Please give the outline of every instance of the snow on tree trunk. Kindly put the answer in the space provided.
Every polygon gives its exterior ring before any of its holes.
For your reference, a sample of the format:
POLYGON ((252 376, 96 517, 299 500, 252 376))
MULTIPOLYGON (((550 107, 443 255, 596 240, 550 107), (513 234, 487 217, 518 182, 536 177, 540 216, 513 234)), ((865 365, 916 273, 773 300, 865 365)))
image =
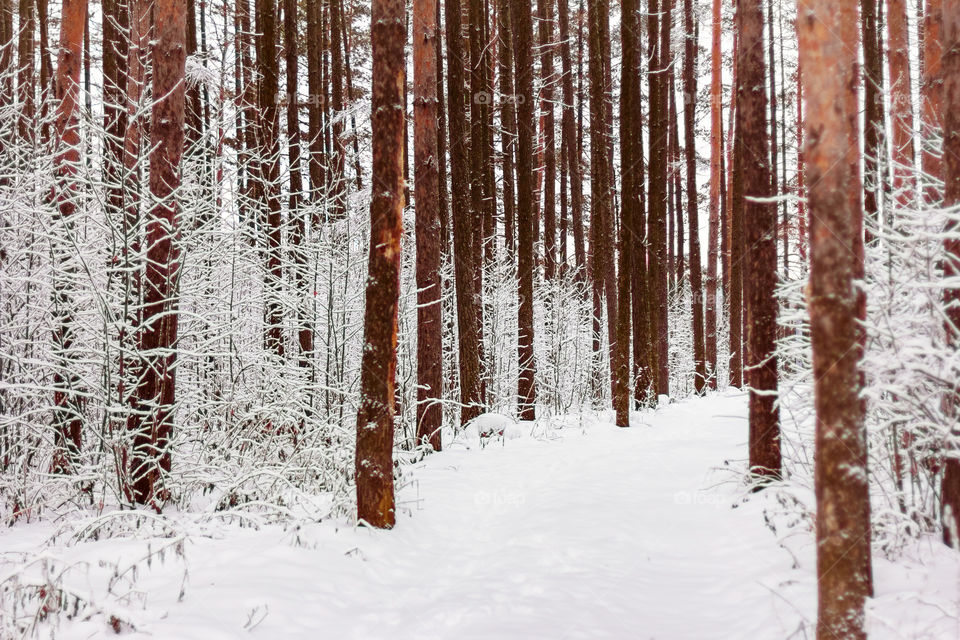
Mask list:
POLYGON ((156 0, 153 5, 155 31, 153 36, 152 107, 150 130, 151 153, 149 159, 150 189, 155 203, 149 214, 146 225, 146 263, 142 325, 140 329, 139 351, 143 363, 136 401, 136 410, 131 413, 128 427, 134 436, 131 466, 134 500, 141 504, 152 504, 159 509, 168 494, 162 483, 171 466, 170 441, 174 422, 178 318, 178 282, 180 274, 180 222, 177 190, 180 184, 180 164, 184 145, 186 4, 184 0, 156 0))
POLYGON ((403 158, 405 125, 403 94, 405 28, 404 3, 400 0, 373 0, 371 15, 371 38, 373 61, 372 94, 373 165, 370 216, 370 239, 364 322, 364 346, 362 358, 355 462, 358 520, 377 528, 392 528, 395 523, 393 460, 395 385, 402 215, 404 203, 403 158))
POLYGON ((817 510, 818 638, 865 638, 864 604, 871 588, 865 567, 869 565, 869 511, 863 503, 868 499, 865 432, 860 398, 858 306, 856 245, 861 213, 853 208, 859 200, 861 185, 855 162, 859 153, 857 142, 857 41, 859 37, 856 5, 835 3, 830 0, 802 0, 798 6, 798 27, 804 91, 807 107, 805 155, 811 227, 811 274, 808 294, 814 367, 816 420, 815 482, 817 510))
POLYGON ((416 221, 417 341, 417 444, 428 442, 436 451, 441 449, 442 406, 440 402, 442 393, 442 319, 441 315, 440 250, 442 239, 440 232, 437 148, 437 111, 436 0, 415 0, 413 7, 414 103, 414 166, 416 221))

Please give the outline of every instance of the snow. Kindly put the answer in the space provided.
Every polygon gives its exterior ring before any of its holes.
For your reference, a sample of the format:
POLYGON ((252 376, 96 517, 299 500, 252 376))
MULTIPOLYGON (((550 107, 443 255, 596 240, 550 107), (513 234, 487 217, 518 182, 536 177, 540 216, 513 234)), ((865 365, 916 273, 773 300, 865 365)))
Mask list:
MULTIPOLYGON (((102 594, 113 565, 124 567, 166 544, 168 555, 138 565, 133 594, 113 607, 136 627, 122 637, 163 639, 290 638, 490 639, 509 638, 777 639, 814 637, 816 608, 815 552, 812 533, 801 518, 784 528, 780 501, 794 490, 789 484, 752 494, 741 483, 746 447, 746 397, 736 391, 672 403, 654 412, 634 413, 630 429, 615 428, 612 413, 532 424, 488 414, 443 452, 428 456, 408 473, 415 479, 399 491, 398 525, 392 531, 371 530, 332 520, 285 530, 277 526, 247 527, 211 520, 174 527, 176 534, 146 525, 138 539, 104 539, 69 545, 62 535, 44 551, 51 557, 89 564, 89 574, 72 581, 71 588, 102 594), (515 435, 473 447, 481 426, 500 427, 515 435)), ((960 564, 955 553, 926 538, 894 561, 875 557, 877 597, 867 610, 871 638, 959 638, 960 564)), ((0 581, 10 573, 15 552, 40 551, 53 523, 14 526, 1 534, 0 581)), ((63 620, 57 638, 113 637, 105 616, 79 621, 63 620)), ((168 514, 173 523, 189 514, 168 514)))

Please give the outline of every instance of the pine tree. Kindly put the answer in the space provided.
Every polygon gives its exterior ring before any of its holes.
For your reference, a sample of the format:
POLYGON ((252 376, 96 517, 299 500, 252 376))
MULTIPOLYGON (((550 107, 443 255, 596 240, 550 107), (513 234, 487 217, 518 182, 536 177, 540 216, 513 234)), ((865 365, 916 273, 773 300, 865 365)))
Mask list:
POLYGON ((373 60, 372 95, 373 161, 372 183, 379 186, 372 193, 370 241, 364 324, 364 345, 360 385, 361 400, 357 418, 357 437, 355 461, 358 520, 376 528, 392 528, 395 523, 395 511, 393 477, 393 450, 397 332, 399 297, 400 256, 404 199, 403 171, 404 123, 403 87, 397 80, 403 75, 405 32, 405 4, 400 0, 373 0, 371 15, 371 37, 373 60))
POLYGON ((856 4, 838 4, 828 0, 802 0, 798 6, 799 15, 809 17, 798 22, 804 94, 807 103, 805 155, 811 227, 811 261, 809 303, 814 365, 816 421, 815 483, 817 508, 818 638, 865 638, 864 605, 871 588, 864 568, 869 565, 869 511, 864 502, 867 497, 866 441, 859 393, 860 387, 857 314, 859 301, 855 285, 857 236, 861 233, 857 205, 862 192, 856 165, 859 153, 857 123, 857 42, 859 38, 856 4))
POLYGON ((176 400, 176 372, 178 321, 178 284, 181 266, 180 230, 180 210, 177 191, 180 184, 180 165, 184 144, 185 108, 185 61, 186 9, 185 0, 155 0, 153 5, 154 31, 152 46, 152 90, 153 100, 150 128, 150 189, 154 202, 146 223, 146 261, 142 325, 140 329, 139 354, 143 361, 135 411, 131 413, 128 427, 134 435, 131 468, 134 500, 141 504, 152 504, 159 509, 168 496, 163 482, 171 467, 170 440, 174 424, 176 400))
POLYGON ((534 169, 533 165, 535 124, 534 119, 535 102, 533 88, 533 31, 529 3, 524 0, 511 0, 511 23, 514 30, 513 49, 515 64, 518 142, 517 151, 517 221, 518 229, 517 268, 519 305, 518 320, 518 414, 521 420, 533 420, 536 416, 536 399, 534 345, 533 282, 535 268, 534 255, 534 169))
MULTIPOLYGON (((943 84, 943 106, 942 119, 944 135, 943 144, 944 206, 954 206, 960 203, 960 0, 947 0, 943 3, 942 14, 943 56, 942 60, 943 84)), ((960 461, 954 451, 944 457, 945 470, 941 486, 943 539, 948 546, 960 549, 960 466, 960 461)), ((947 312, 945 327, 948 343, 954 350, 960 347, 960 286, 946 289, 944 300, 947 312)), ((945 240, 945 249, 948 255, 944 263, 944 277, 956 279, 960 274, 960 240, 956 238, 957 225, 955 219, 948 225, 947 232, 953 235, 945 240)), ((955 386, 947 390, 946 402, 951 411, 957 412, 960 396, 960 390, 955 386)), ((955 442, 958 434, 955 428, 952 436, 955 442)))
POLYGON ((414 164, 416 224, 417 336, 417 444, 428 442, 434 450, 441 450, 440 430, 442 423, 442 331, 440 270, 442 237, 440 233, 437 134, 437 99, 436 0, 416 0, 413 9, 414 103, 414 164))

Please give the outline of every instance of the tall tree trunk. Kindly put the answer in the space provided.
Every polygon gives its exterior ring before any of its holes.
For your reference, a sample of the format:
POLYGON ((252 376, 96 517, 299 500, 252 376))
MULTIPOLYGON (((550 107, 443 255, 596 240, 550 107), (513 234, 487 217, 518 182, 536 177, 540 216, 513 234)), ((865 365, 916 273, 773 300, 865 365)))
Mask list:
POLYGON ((779 477, 781 472, 779 413, 776 403, 777 381, 777 361, 775 350, 777 323, 777 301, 775 295, 777 280, 777 209, 770 203, 762 200, 769 198, 771 185, 766 96, 764 88, 765 71, 763 43, 764 17, 762 0, 739 0, 737 7, 737 26, 740 38, 738 53, 739 74, 737 124, 741 145, 741 160, 743 191, 743 216, 746 247, 744 261, 750 273, 743 276, 747 331, 745 367, 749 369, 750 469, 755 476, 779 477))
MULTIPOLYGON (((66 235, 72 234, 80 187, 77 181, 80 163, 79 84, 87 8, 87 0, 64 0, 61 12, 60 45, 57 68, 57 105, 55 127, 57 144, 54 165, 57 178, 57 221, 60 228, 53 253, 55 264, 53 302, 53 355, 57 366, 53 381, 53 422, 56 444, 52 470, 57 473, 71 473, 75 471, 82 443, 83 416, 79 391, 79 379, 75 372, 75 306, 72 281, 77 268, 70 258, 72 251, 66 235)), ((6 70, 0 60, 0 71, 6 70)))
POLYGON ((639 128, 639 105, 640 99, 638 66, 639 60, 640 21, 638 0, 627 0, 622 4, 621 27, 621 38, 623 61, 621 69, 620 118, 621 158, 621 191, 622 195, 619 226, 618 313, 616 320, 617 333, 616 340, 618 366, 615 372, 613 406, 616 416, 616 425, 624 427, 629 426, 629 414, 631 403, 630 349, 632 312, 631 297, 632 261, 643 257, 634 255, 639 242, 635 226, 639 197, 637 186, 642 177, 638 170, 636 152, 635 135, 639 128))
POLYGON ((693 346, 696 373, 694 383, 696 393, 702 393, 706 390, 707 372, 706 345, 704 331, 704 313, 700 237, 697 195, 696 172, 695 114, 697 91, 697 86, 695 73, 697 46, 694 24, 694 0, 684 0, 685 49, 683 74, 684 78, 684 117, 687 205, 689 224, 689 262, 692 304, 693 346))
POLYGON ((320 0, 306 0, 307 79, 308 91, 308 129, 309 171, 312 199, 318 198, 322 192, 325 182, 323 140, 323 110, 320 99, 322 94, 321 83, 321 41, 322 41, 320 0))
POLYGON ((451 215, 453 220, 454 258, 459 349, 459 370, 461 413, 460 422, 464 424, 482 412, 483 402, 480 349, 480 326, 478 322, 478 309, 480 302, 475 294, 472 243, 473 224, 470 218, 470 172, 465 100, 466 95, 464 73, 466 62, 463 49, 462 24, 462 0, 445 0, 445 23, 448 73, 447 83, 451 186, 451 215))
POLYGON ((533 296, 534 258, 534 169, 533 165, 535 125, 534 112, 535 107, 533 87, 533 30, 529 2, 524 0, 511 0, 511 23, 514 30, 514 49, 518 132, 517 163, 518 289, 519 301, 518 324, 518 414, 521 420, 535 420, 536 385, 535 380, 533 296))
POLYGON ((553 6, 554 2, 565 0, 537 0, 539 45, 541 57, 541 104, 543 131, 543 158, 544 162, 543 185, 543 208, 544 278, 549 281, 555 277, 557 269, 557 250, 556 187, 556 157, 554 103, 554 38, 553 6))
POLYGON ((19 7, 20 22, 19 26, 18 61, 18 83, 19 119, 18 128, 20 137, 28 146, 33 143, 34 106, 35 82, 34 47, 35 20, 34 15, 34 0, 20 0, 19 7))
POLYGON ((286 66, 286 93, 287 103, 286 122, 288 143, 289 187, 288 215, 291 228, 290 241, 293 257, 294 283, 299 301, 297 311, 297 339, 299 355, 298 365, 307 371, 310 381, 314 379, 311 360, 314 349, 314 334, 310 319, 311 315, 308 254, 307 247, 307 227, 306 212, 301 209, 303 186, 301 163, 301 140, 300 123, 298 30, 299 18, 297 0, 284 0, 284 35, 286 66))
POLYGON ((501 167, 503 179, 504 225, 504 242, 507 256, 513 260, 515 248, 516 211, 514 153, 516 142, 516 121, 513 73, 512 32, 510 17, 509 0, 498 0, 499 72, 501 108, 500 112, 501 126, 501 167))
POLYGON ((180 163, 184 147, 186 2, 182 0, 154 0, 153 7, 155 30, 152 42, 152 94, 154 98, 151 116, 150 188, 155 203, 149 214, 146 226, 146 267, 143 314, 139 348, 143 364, 137 395, 137 411, 131 412, 128 427, 135 435, 132 455, 133 499, 140 504, 151 503, 158 510, 169 495, 163 478, 171 469, 170 439, 174 424, 180 262, 178 189, 180 184, 180 163))
POLYGON ((401 0, 373 0, 371 15, 371 37, 373 61, 372 96, 373 164, 372 184, 377 185, 371 200, 371 227, 364 327, 364 345, 361 373, 361 403, 357 415, 356 475, 358 520, 377 528, 392 528, 395 523, 393 475, 393 450, 397 332, 399 299, 400 259, 404 197, 403 167, 404 121, 403 87, 398 79, 403 77, 405 33, 405 3, 401 0))
MULTIPOLYGON (((589 16, 590 133, 591 165, 591 258, 593 293, 593 316, 594 393, 599 397, 602 386, 600 382, 603 378, 602 336, 604 302, 610 292, 606 290, 607 271, 613 269, 611 248, 607 242, 607 225, 612 217, 612 188, 608 152, 608 132, 605 125, 606 99, 606 90, 604 56, 604 22, 607 16, 605 9, 606 0, 588 3, 589 16)), ((611 371, 615 376, 620 367, 615 357, 611 357, 611 371)), ((607 318, 610 328, 615 327, 616 314, 608 314, 607 318)), ((615 354, 615 337, 609 344, 611 356, 615 354)))
POLYGON ((342 35, 343 31, 340 23, 343 18, 343 0, 329 0, 330 58, 330 81, 331 87, 330 124, 329 128, 332 139, 332 153, 329 176, 332 215, 337 219, 347 214, 345 169, 344 116, 345 105, 344 94, 344 75, 342 35))
POLYGON ((877 24, 877 10, 878 0, 861 0, 861 20, 864 64, 863 68, 864 100, 865 111, 864 118, 864 204, 865 216, 872 228, 876 229, 879 225, 879 204, 877 193, 881 185, 879 172, 880 160, 880 138, 882 131, 880 127, 880 119, 883 108, 883 95, 880 89, 882 78, 882 50, 877 24))
POLYGON ((915 188, 914 167, 914 135, 913 102, 911 94, 911 79, 906 0, 888 0, 889 73, 891 86, 891 112, 893 179, 893 188, 900 206, 908 206, 912 203, 915 188))
POLYGON ((650 0, 648 22, 651 73, 649 74, 650 88, 650 139, 648 229, 648 296, 651 304, 649 331, 651 354, 651 370, 655 373, 655 394, 669 394, 668 319, 667 203, 666 198, 668 142, 668 100, 667 65, 670 58, 670 0, 650 0))
POLYGON ((938 186, 942 179, 941 151, 938 147, 941 131, 943 80, 941 72, 942 44, 941 28, 942 14, 942 0, 926 0, 923 24, 923 56, 921 94, 921 132, 922 146, 921 165, 924 182, 923 196, 925 204, 934 206, 939 205, 943 193, 938 186))
POLYGON ((721 170, 723 134, 722 129, 722 71, 721 36, 722 25, 721 0, 712 0, 711 55, 711 79, 710 102, 711 126, 710 185, 708 242, 708 256, 705 305, 705 344, 706 368, 711 389, 717 389, 717 296, 720 224, 721 190, 724 175, 721 170))
POLYGON ((414 161, 416 224, 417 340, 417 444, 429 443, 434 450, 441 450, 443 368, 440 266, 442 238, 440 234, 437 137, 437 101, 436 0, 416 0, 413 9, 414 103, 414 161))
POLYGON ((860 212, 854 207, 860 200, 861 186, 856 167, 859 152, 857 124, 857 6, 823 0, 800 0, 797 14, 808 17, 798 22, 804 94, 807 102, 806 152, 811 220, 811 271, 809 297, 817 417, 815 482, 817 507, 818 593, 818 638, 865 638, 864 603, 871 587, 864 568, 869 565, 869 521, 866 458, 866 440, 860 399, 858 297, 855 284, 860 212))
POLYGON ((49 139, 49 125, 46 117, 52 91, 53 71, 50 52, 48 28, 48 0, 37 0, 37 21, 39 29, 40 80, 41 128, 41 138, 44 143, 49 139))
POLYGON ((577 141, 574 107, 573 73, 570 46, 571 35, 567 0, 558 0, 558 18, 561 47, 561 62, 563 71, 562 86, 563 103, 562 118, 562 136, 567 148, 567 168, 570 178, 570 190, 571 224, 573 228, 575 275, 576 281, 582 285, 585 281, 586 271, 586 259, 584 241, 582 211, 583 212, 580 146, 577 141))
POLYGON ((284 356, 283 313, 281 301, 283 286, 281 243, 282 226, 280 194, 279 137, 279 112, 277 101, 279 90, 279 75, 276 20, 277 8, 275 0, 256 0, 258 86, 257 91, 258 150, 259 184, 257 192, 261 200, 259 204, 264 213, 262 217, 262 240, 264 244, 266 297, 265 304, 265 347, 279 357, 284 356))
MULTIPOLYGON (((944 206, 960 205, 960 0, 945 0, 942 11, 943 56, 942 60, 943 84, 943 106, 942 119, 944 135, 943 147, 944 179, 944 206)), ((951 435, 953 455, 944 456, 945 469, 941 489, 941 514, 944 544, 960 550, 960 460, 956 456, 957 439, 959 434, 956 421, 951 435)), ((954 349, 960 348, 960 287, 955 286, 945 290, 944 301, 947 317, 945 328, 948 344, 954 349)), ((955 217, 948 225, 946 230, 950 237, 944 241, 947 258, 944 262, 944 278, 956 280, 960 274, 960 241, 956 237, 957 223, 955 217)), ((956 384, 946 391, 945 403, 951 412, 956 413, 960 396, 960 389, 956 384)))

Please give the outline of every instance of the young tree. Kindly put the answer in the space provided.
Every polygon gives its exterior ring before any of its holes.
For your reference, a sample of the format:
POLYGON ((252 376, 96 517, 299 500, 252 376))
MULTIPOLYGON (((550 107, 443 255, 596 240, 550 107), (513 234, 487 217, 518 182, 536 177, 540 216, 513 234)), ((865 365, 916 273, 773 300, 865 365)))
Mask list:
POLYGON ((861 381, 858 371, 858 297, 855 283, 857 235, 861 233, 858 208, 861 186, 855 162, 859 153, 857 124, 857 6, 826 0, 800 0, 798 26, 804 93, 807 103, 805 154, 811 225, 811 263, 809 302, 814 364, 816 420, 816 449, 815 478, 817 509, 818 637, 865 638, 864 605, 871 588, 864 568, 869 565, 869 512, 863 502, 868 499, 865 434, 859 393, 861 381))
POLYGON ((129 415, 128 428, 134 435, 131 468, 134 500, 140 504, 153 504, 158 510, 167 497, 162 478, 171 468, 170 439, 174 425, 178 319, 178 284, 180 273, 180 212, 177 193, 180 183, 180 163, 184 147, 186 0, 153 0, 154 33, 152 44, 152 90, 153 102, 150 127, 151 154, 149 159, 150 189, 155 203, 149 214, 146 226, 146 263, 142 325, 140 329, 139 351, 143 363, 136 401, 136 410, 129 415))
POLYGON ((414 163, 416 226, 417 340, 417 444, 429 443, 434 450, 441 450, 442 398, 442 319, 441 315, 440 250, 442 239, 440 235, 437 134, 437 111, 436 0, 416 0, 413 6, 414 101, 414 163))
MULTIPOLYGON (((942 61, 943 83, 943 111, 942 115, 943 131, 944 206, 954 206, 960 203, 960 0, 945 0, 942 9, 943 56, 942 61)), ((944 461, 945 470, 941 486, 943 539, 948 546, 960 549, 960 460, 957 456, 956 439, 959 434, 956 429, 952 434, 954 443, 944 461)), ((945 327, 948 343, 954 349, 960 348, 960 287, 954 287, 946 290, 944 300, 947 312, 945 327)), ((944 243, 948 258, 944 263, 944 278, 956 280, 960 274, 960 240, 956 238, 957 225, 954 219, 947 228, 948 238, 944 243)), ((947 404, 952 411, 957 411, 960 391, 956 385, 948 391, 947 404)))
POLYGON ((397 332, 399 297, 400 258, 404 196, 403 173, 404 125, 403 86, 398 80, 403 75, 405 32, 405 3, 401 0, 373 0, 371 14, 371 37, 373 60, 372 95, 373 161, 370 241, 364 324, 364 345, 360 385, 361 401, 357 418, 357 439, 355 461, 358 520, 377 528, 392 528, 395 523, 395 511, 393 477, 393 450, 397 332))
POLYGON ((533 293, 534 261, 533 188, 534 184, 533 149, 535 126, 534 118, 533 67, 533 32, 529 1, 521 0, 511 0, 511 23, 514 29, 514 49, 517 108, 518 143, 517 150, 517 195, 518 255, 517 268, 519 305, 518 322, 518 413, 521 420, 535 420, 536 385, 535 380, 533 293))

